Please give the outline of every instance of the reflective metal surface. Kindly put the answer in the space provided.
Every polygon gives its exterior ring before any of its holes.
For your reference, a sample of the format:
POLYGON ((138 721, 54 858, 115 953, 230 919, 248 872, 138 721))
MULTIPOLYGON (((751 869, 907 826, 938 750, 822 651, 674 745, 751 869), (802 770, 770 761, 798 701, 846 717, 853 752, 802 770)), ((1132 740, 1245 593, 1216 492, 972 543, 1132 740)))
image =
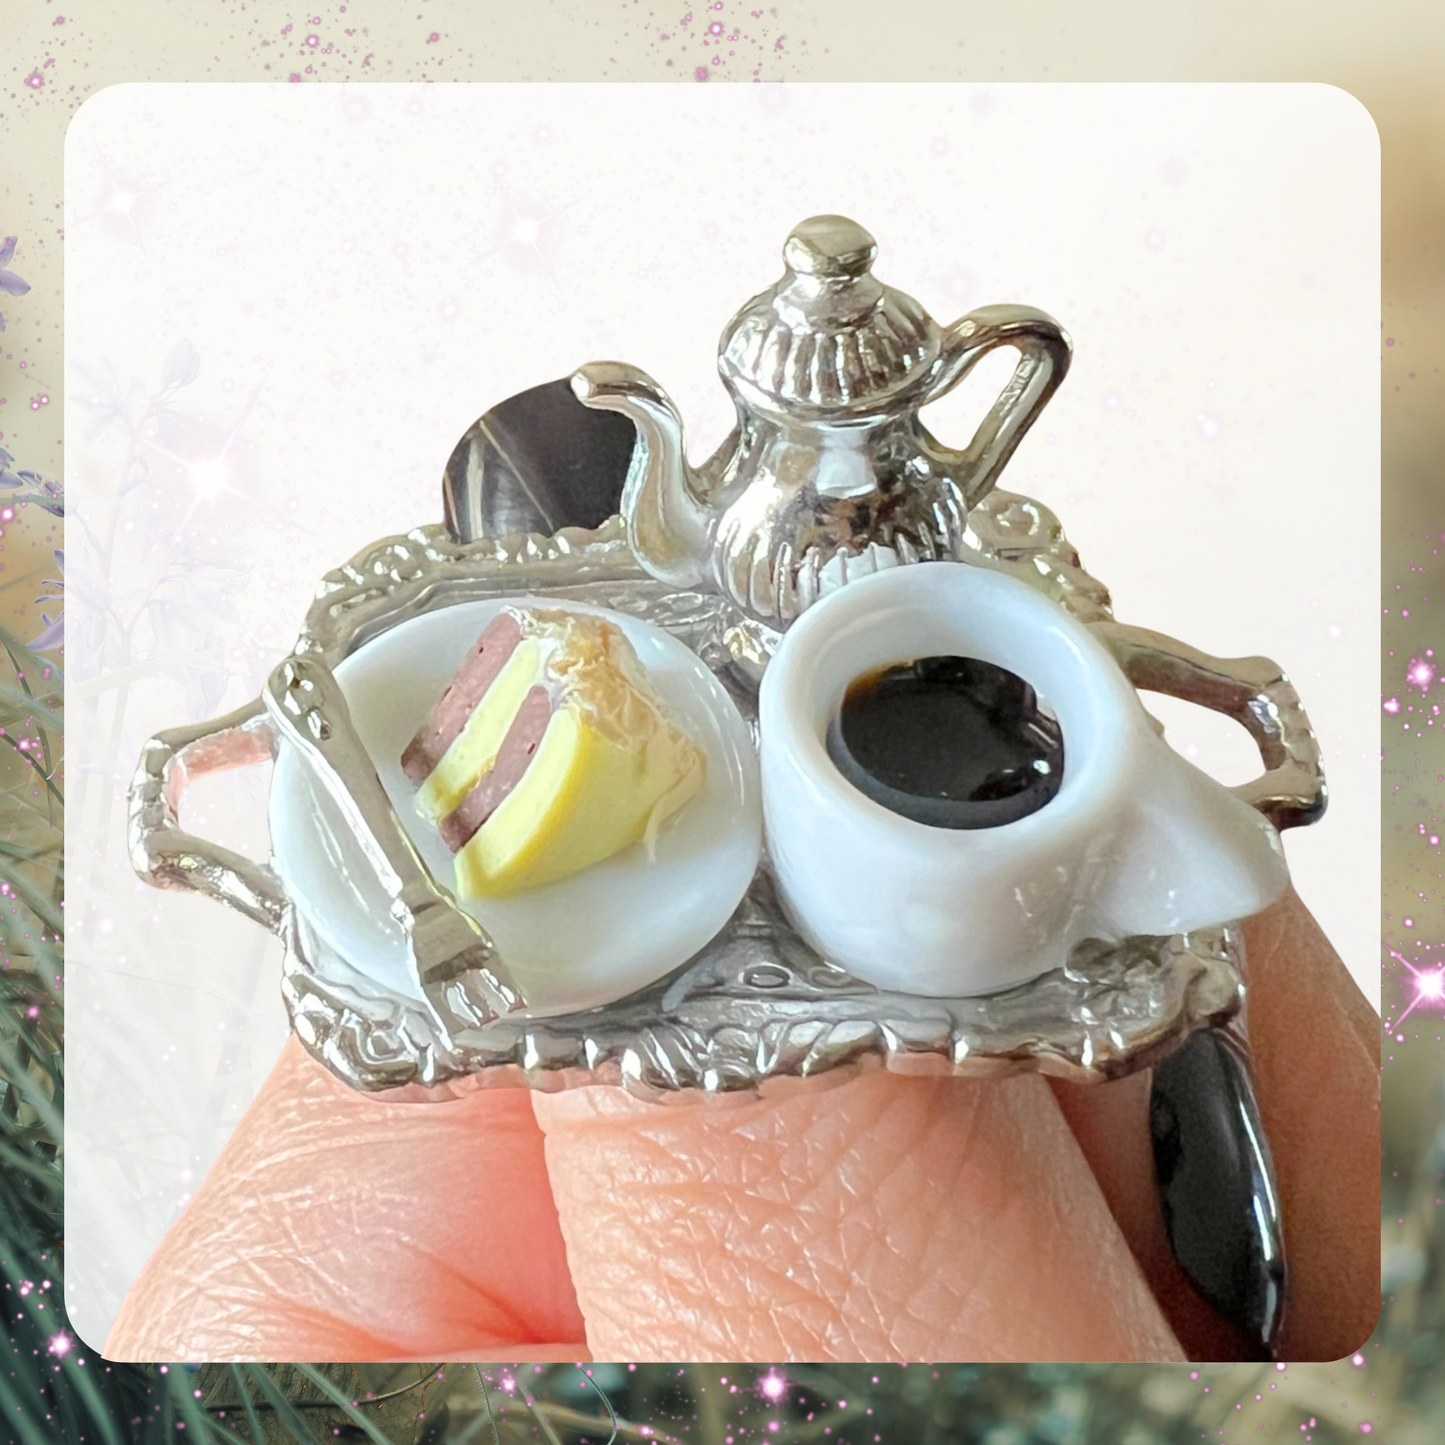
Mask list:
POLYGON ((390 913, 411 945, 411 976, 431 1010, 432 1020, 446 1042, 453 1029, 480 1025, 519 1005, 519 994, 483 930, 426 868, 400 823, 373 764, 352 725, 345 697, 329 667, 313 657, 291 656, 272 672, 262 698, 281 741, 299 751, 336 806, 390 903, 390 913))
MULTIPOLYGON (((532 593, 606 606, 664 626, 708 660, 747 716, 755 716, 755 690, 730 643, 749 621, 718 594, 674 588, 647 575, 632 556, 619 518, 596 529, 459 542, 439 525, 383 540, 323 578, 293 654, 273 675, 265 699, 209 724, 159 735, 147 745, 131 794, 132 861, 147 882, 215 897, 273 931, 286 942, 284 992, 296 1031, 314 1055, 354 1087, 421 1100, 494 1083, 552 1089, 608 1081, 647 1097, 679 1099, 754 1091, 869 1068, 985 1074, 1031 1069, 1081 1079, 1108 1079, 1159 1060, 1195 1029, 1229 1020, 1241 1002, 1239 938, 1231 922, 1186 936, 1081 946, 1065 968, 1004 993, 958 1001, 880 992, 833 969, 804 946, 778 912, 765 866, 731 923, 708 948, 657 984, 605 1008, 569 1016, 534 1019, 509 993, 504 965, 476 933, 458 934, 452 908, 401 886, 395 893, 412 918, 436 916, 439 929, 414 929, 418 986, 407 996, 382 987, 307 931, 273 870, 181 831, 176 814, 186 784, 207 772, 267 759, 282 745, 297 747, 333 790, 346 794, 377 846, 376 868, 407 878, 407 858, 395 848, 400 827, 367 759, 336 743, 347 731, 329 669, 381 631, 422 612, 475 598, 532 593)), ((963 540, 964 559, 1023 579, 1099 629, 1136 681, 1254 719, 1269 770, 1242 794, 1272 809, 1281 826, 1316 815, 1323 801, 1318 752, 1292 689, 1272 663, 1210 659, 1168 639, 1112 623, 1106 589, 1085 573, 1052 513, 1030 499, 994 491, 972 510, 963 540)))
POLYGON ((536 1018, 488 937, 420 863, 355 732, 332 668, 396 623, 454 603, 521 593, 582 601, 628 613, 669 630, 707 661, 756 729, 756 689, 785 627, 827 589, 899 563, 952 561, 1006 571, 1095 627, 1132 683, 1227 712, 1255 736, 1267 770, 1238 793, 1282 828, 1318 818, 1326 797, 1317 746, 1289 680, 1267 659, 1222 660, 1112 619, 1107 590, 1085 572, 1051 512, 1027 498, 993 490, 1000 471, 1068 370, 1071 342, 1054 320, 1026 306, 986 306, 943 329, 914 300, 873 278, 874 239, 852 221, 830 215, 803 222, 786 241, 784 278, 743 307, 722 336, 718 365, 739 421, 715 457, 694 472, 686 464, 681 420, 665 393, 636 367, 605 361, 501 403, 475 423, 451 454, 444 483, 446 522, 382 540, 323 578, 293 653, 272 673, 262 698, 214 722, 161 734, 147 744, 131 791, 130 846, 137 873, 156 886, 197 892, 233 907, 285 940, 285 996, 298 1036, 338 1075, 357 1088, 426 1099, 489 1083, 553 1089, 599 1080, 667 1099, 745 1092, 871 1067, 981 1074, 1031 1069, 1083 1079, 1109 1078, 1157 1061, 1197 1029, 1231 1020, 1242 1004, 1241 963, 1235 920, 1185 936, 1080 943, 1064 967, 1005 992, 965 1000, 882 992, 845 975, 809 950, 780 913, 765 860, 734 919, 703 951, 659 983, 598 1010, 536 1018), (303 923, 277 871, 182 831, 177 808, 191 778, 273 757, 290 748, 338 807, 411 945, 411 989, 403 994, 372 980, 303 923), (918 414, 1000 345, 1021 353, 1011 380, 966 448, 947 448, 924 429, 918 414))
POLYGON ((712 458, 694 471, 685 459, 682 417, 664 391, 644 371, 620 362, 598 362, 580 368, 571 380, 577 396, 590 407, 619 412, 635 423, 639 435, 621 505, 629 544, 650 574, 675 586, 718 591, 752 622, 782 629, 851 564, 871 567, 880 549, 895 561, 960 560, 968 554, 968 519, 1064 377, 1072 354, 1068 336, 1052 317, 1023 305, 986 306, 942 328, 910 297, 873 278, 874 238, 846 217, 821 216, 800 223, 784 245, 785 275, 736 314, 719 343, 719 371, 737 410, 737 426, 712 458), (1003 345, 1021 353, 1014 374, 968 445, 956 450, 935 439, 921 423, 919 409, 956 387, 985 355, 1003 345))

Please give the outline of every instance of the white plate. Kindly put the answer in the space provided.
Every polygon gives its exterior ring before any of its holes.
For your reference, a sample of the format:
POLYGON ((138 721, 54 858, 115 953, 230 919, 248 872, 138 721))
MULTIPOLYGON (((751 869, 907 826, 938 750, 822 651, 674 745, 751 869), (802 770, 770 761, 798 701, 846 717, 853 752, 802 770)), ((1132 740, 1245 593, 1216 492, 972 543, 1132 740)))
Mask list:
MULTIPOLYGON (((436 877, 451 888, 452 856, 436 831, 414 809, 415 789, 401 771, 400 756, 471 645, 496 613, 506 604, 568 609, 608 617, 623 630, 675 718, 706 753, 708 771, 701 791, 664 827, 650 861, 640 843, 572 877, 504 899, 471 901, 465 905, 492 937, 534 1014, 558 1013, 605 1004, 644 986, 686 961, 720 930, 741 900, 757 868, 761 846, 761 809, 756 754, 747 724, 713 673, 687 646, 660 628, 604 609, 542 598, 513 598, 462 604, 405 621, 368 643, 334 669, 359 735, 417 851, 436 877)), ((407 943, 339 813, 292 750, 284 746, 275 766, 269 813, 274 864, 299 912, 323 939, 363 972, 401 992, 410 992, 407 943)))

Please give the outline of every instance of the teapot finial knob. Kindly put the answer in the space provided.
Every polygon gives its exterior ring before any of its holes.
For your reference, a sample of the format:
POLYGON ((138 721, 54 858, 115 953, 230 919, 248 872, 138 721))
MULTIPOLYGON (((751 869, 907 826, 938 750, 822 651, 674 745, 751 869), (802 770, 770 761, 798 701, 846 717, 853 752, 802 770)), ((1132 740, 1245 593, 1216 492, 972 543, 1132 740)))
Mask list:
POLYGON ((835 215, 822 215, 803 220, 789 235, 783 251, 785 263, 793 273, 828 279, 856 279, 869 271, 877 253, 876 241, 864 228, 847 218, 835 215))
POLYGON ((712 586, 753 623, 778 632, 838 580, 893 561, 961 560, 972 553, 966 514, 986 493, 1068 368, 1069 340, 1056 321, 1026 306, 985 307, 944 329, 913 299, 870 273, 878 249, 873 236, 851 219, 831 214, 811 217, 794 228, 782 249, 787 272, 733 315, 719 341, 718 369, 737 410, 738 425, 702 468, 686 460, 681 417, 647 375, 614 362, 594 363, 571 377, 572 393, 588 406, 618 411, 633 421, 638 435, 620 501, 630 547, 650 574, 677 587, 712 586), (1013 377, 965 449, 947 448, 922 426, 918 412, 965 377, 980 357, 1001 345, 1021 352, 1013 377))

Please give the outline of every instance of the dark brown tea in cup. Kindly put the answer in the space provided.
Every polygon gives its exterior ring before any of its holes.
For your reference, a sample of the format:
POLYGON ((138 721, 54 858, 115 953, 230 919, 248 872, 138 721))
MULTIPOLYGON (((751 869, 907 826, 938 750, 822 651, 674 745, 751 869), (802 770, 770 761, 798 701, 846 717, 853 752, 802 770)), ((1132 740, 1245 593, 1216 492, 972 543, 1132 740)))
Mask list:
POLYGON ((1042 708, 1033 687, 1013 672, 979 659, 938 655, 883 667, 859 677, 850 685, 827 735, 828 754, 845 778, 867 796, 892 811, 925 825, 957 829, 990 828, 1014 822, 1044 807, 1056 794, 1063 780, 1063 739, 1057 720, 1042 708))

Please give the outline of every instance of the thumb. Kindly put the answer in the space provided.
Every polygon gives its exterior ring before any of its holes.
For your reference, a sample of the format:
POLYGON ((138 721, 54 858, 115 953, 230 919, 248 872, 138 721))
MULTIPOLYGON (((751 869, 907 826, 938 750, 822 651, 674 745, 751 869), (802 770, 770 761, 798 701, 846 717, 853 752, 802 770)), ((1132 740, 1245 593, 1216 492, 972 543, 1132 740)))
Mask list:
POLYGON ((1183 1358, 1046 1083, 1036 1075, 984 1081, 911 1077, 876 1071, 840 1085, 757 1100, 672 1106, 640 1102, 611 1087, 533 1096, 576 1293, 593 1358, 721 1360, 1177 1360, 1183 1358))

